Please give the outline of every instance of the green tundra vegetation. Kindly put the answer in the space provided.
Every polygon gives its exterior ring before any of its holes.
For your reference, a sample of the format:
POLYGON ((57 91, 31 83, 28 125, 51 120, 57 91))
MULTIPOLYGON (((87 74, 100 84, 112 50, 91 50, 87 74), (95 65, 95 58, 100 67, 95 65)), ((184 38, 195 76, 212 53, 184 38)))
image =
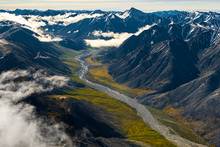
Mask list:
POLYGON ((157 147, 174 147, 175 145, 170 142, 157 132, 152 129, 147 125, 144 122, 137 114, 135 110, 127 105, 111 97, 106 94, 88 87, 84 87, 86 88, 79 88, 68 91, 61 95, 52 96, 52 97, 57 98, 70 98, 82 101, 85 101, 98 107, 110 115, 111 120, 116 128, 120 129, 119 130, 128 140, 136 142, 140 142, 146 145, 151 145, 157 147))
MULTIPOLYGON (((110 116, 111 120, 114 124, 115 126, 128 140, 133 141, 137 143, 141 143, 141 145, 146 146, 144 145, 149 145, 157 147, 174 147, 175 145, 173 144, 164 137, 157 132, 150 128, 150 126, 146 125, 142 119, 138 116, 135 110, 126 104, 123 103, 111 97, 104 93, 91 88, 85 85, 85 87, 81 88, 77 88, 70 90, 64 92, 64 94, 51 96, 51 97, 56 98, 66 98, 75 99, 77 100, 89 102, 89 103, 101 108, 102 110, 107 112, 110 116)), ((79 79, 77 75, 77 71, 79 70, 79 64, 78 62, 74 60, 74 56, 76 56, 76 52, 69 52, 63 57, 63 61, 70 67, 72 71, 71 80, 72 80, 79 83, 84 83, 83 81, 79 79)))
POLYGON ((163 109, 165 110, 160 110, 150 107, 148 107, 148 111, 149 109, 153 115, 158 119, 158 121, 167 126, 171 128, 174 132, 178 134, 184 138, 185 138, 191 141, 202 144, 206 144, 207 142, 201 137, 195 133, 194 133, 192 129, 190 129, 190 125, 185 121, 183 119, 181 115, 177 116, 180 118, 178 119, 172 115, 168 115, 171 113, 177 113, 178 110, 173 109, 169 108, 163 109))
MULTIPOLYGON (((146 145, 159 146, 175 146, 161 135, 155 131, 145 124, 141 118, 136 114, 136 111, 127 105, 111 97, 106 94, 85 86, 85 88, 81 88, 75 89, 68 91, 64 94, 64 97, 80 100, 86 101, 101 108, 105 111, 111 115, 112 120, 116 126, 124 135, 128 139, 133 141, 145 143, 146 145)), ((101 64, 101 63, 91 56, 86 58, 86 62, 90 65, 89 71, 87 76, 91 80, 110 87, 128 95, 133 97, 142 95, 147 92, 151 92, 150 89, 131 88, 124 84, 120 84, 114 81, 112 77, 108 72, 108 65, 101 64)), ((157 119, 163 124, 171 128, 173 132, 178 134, 183 137, 197 143, 206 144, 205 140, 192 131, 189 126, 186 125, 182 122, 168 115, 168 110, 163 111, 149 107, 148 108, 157 119)), ((71 80, 83 84, 85 83, 78 77, 77 72, 80 68, 79 62, 73 59, 79 53, 70 51, 65 53, 63 57, 63 61, 69 66, 72 72, 71 80)))
POLYGON ((102 64, 91 56, 90 56, 86 58, 87 63, 90 64, 90 70, 89 68, 88 78, 92 81, 94 81, 107 86, 111 87, 112 89, 116 89, 116 90, 128 95, 132 97, 134 97, 142 95, 148 92, 151 92, 151 90, 147 88, 131 88, 125 84, 120 84, 114 81, 112 77, 108 72, 108 65, 102 64))
POLYGON ((127 105, 117 100, 110 97, 106 94, 95 90, 90 88, 84 88, 82 89, 77 89, 69 92, 68 94, 73 98, 75 98, 79 100, 84 100, 102 108, 106 111, 112 115, 115 122, 120 129, 129 140, 140 141, 150 145, 157 146, 175 146, 165 139, 165 138, 145 124, 142 119, 138 116, 137 115, 136 111, 127 105))
MULTIPOLYGON (((92 80, 111 87, 131 96, 139 96, 143 94, 152 91, 149 89, 144 89, 136 88, 136 89, 128 87, 127 85, 123 85, 118 83, 114 81, 110 74, 108 72, 108 65, 104 65, 100 63, 97 59, 92 57, 93 56, 90 56, 86 58, 87 64, 88 62, 91 66, 90 68, 88 77, 92 80)), ((202 144, 206 144, 206 142, 203 138, 198 135, 191 129, 190 130, 190 126, 185 124, 181 119, 176 119, 175 117, 171 117, 169 114, 168 110, 165 110, 165 111, 152 108, 153 107, 149 107, 149 109, 161 123, 171 128, 174 132, 178 134, 184 138, 188 139, 194 142, 202 144)))

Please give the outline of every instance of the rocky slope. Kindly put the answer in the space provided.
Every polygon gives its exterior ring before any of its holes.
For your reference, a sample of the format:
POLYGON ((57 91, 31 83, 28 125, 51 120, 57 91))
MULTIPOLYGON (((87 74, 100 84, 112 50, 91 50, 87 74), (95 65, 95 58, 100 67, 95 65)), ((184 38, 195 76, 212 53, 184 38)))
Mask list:
POLYGON ((117 82, 125 83, 132 87, 145 87, 150 88, 156 92, 148 94, 138 98, 140 102, 162 109, 171 106, 177 110, 181 110, 180 114, 196 124, 195 130, 198 132, 211 143, 219 145, 219 116, 220 112, 219 105, 219 64, 218 60, 220 47, 219 46, 220 40, 219 36, 220 14, 209 12, 205 13, 199 12, 188 14, 177 13, 173 12, 176 16, 181 15, 182 19, 175 19, 172 14, 160 13, 160 17, 164 17, 167 18, 172 17, 172 22, 168 24, 156 24, 152 26, 138 35, 135 35, 129 38, 118 48, 103 53, 104 61, 110 63, 109 72, 117 82))
MULTIPOLYGON (((151 88, 154 92, 137 98, 141 102, 162 109, 170 107, 180 111, 181 116, 193 122, 195 126, 194 129, 211 143, 220 145, 220 121, 219 92, 220 84, 219 80, 220 66, 219 62, 220 46, 219 32, 220 20, 220 14, 213 12, 192 12, 172 11, 145 13, 133 8, 132 9, 122 12, 106 12, 98 10, 94 11, 63 11, 49 10, 45 11, 31 10, 0 11, 0 72, 19 69, 39 69, 47 71, 49 73, 65 75, 70 74, 70 69, 59 59, 62 51, 58 49, 60 45, 66 48, 71 48, 77 50, 84 49, 86 47, 86 40, 100 41, 104 42, 108 41, 119 42, 114 48, 102 54, 104 61, 110 64, 109 72, 117 82, 127 84, 131 87, 151 88)), ((41 115, 58 110, 62 115, 58 117, 51 117, 59 122, 63 122, 74 136, 80 140, 78 146, 88 145, 103 146, 110 142, 113 146, 135 146, 131 143, 123 140, 123 135, 114 128, 108 123, 109 119, 103 119, 101 111, 87 103, 83 102, 64 100, 62 102, 45 98, 45 104, 41 98, 35 97, 27 100, 31 104, 37 107, 37 112, 41 115), (97 127, 97 124, 103 127, 108 133, 97 127), (71 131, 73 126, 77 128, 75 132, 71 131), (87 111, 94 112, 91 115, 86 113, 87 111), (46 110, 47 107, 52 110, 46 110)), ((15 80, 24 81, 24 76, 23 78, 15 80)), ((73 86, 79 86, 75 82, 73 86)))
POLYGON ((6 71, 12 69, 25 69, 33 67, 33 68, 40 69, 44 69, 50 71, 48 72, 61 73, 70 73, 70 71, 67 67, 67 66, 63 64, 59 58, 61 54, 61 52, 57 50, 55 44, 49 43, 45 43, 38 40, 34 35, 38 35, 37 34, 29 30, 22 27, 18 24, 15 24, 11 22, 7 22, 9 23, 3 25, 0 27, 1 31, 0 36, 0 71, 6 71))
POLYGON ((72 99, 65 99, 61 100, 47 97, 48 96, 32 96, 27 99, 26 102, 36 107, 36 112, 41 118, 44 117, 46 118, 48 122, 57 123, 61 123, 66 133, 70 136, 74 146, 80 147, 87 146, 101 147, 102 146, 114 146, 118 147, 122 146, 131 147, 139 147, 136 144, 131 142, 124 139, 125 137, 119 132, 117 128, 110 123, 109 114, 105 113, 102 109, 84 101, 80 101, 72 99))

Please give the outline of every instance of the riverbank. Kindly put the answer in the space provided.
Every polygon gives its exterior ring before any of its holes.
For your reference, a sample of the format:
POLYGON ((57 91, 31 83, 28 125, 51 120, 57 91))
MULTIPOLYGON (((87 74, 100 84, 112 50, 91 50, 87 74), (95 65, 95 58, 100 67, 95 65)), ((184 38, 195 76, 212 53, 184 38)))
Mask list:
MULTIPOLYGON (((154 130, 147 124, 144 122, 140 116, 138 116, 136 110, 124 103, 116 99, 101 91, 97 90, 90 86, 82 79, 81 74, 81 66, 84 66, 78 61, 73 59, 78 53, 76 54, 68 55, 64 60, 66 64, 68 64, 72 71, 71 80, 85 86, 83 87, 76 87, 72 89, 68 90, 64 94, 52 96, 52 98, 61 99, 71 99, 79 101, 86 102, 101 110, 101 111, 97 113, 106 114, 104 120, 109 123, 111 127, 122 135, 122 139, 121 137, 120 140, 124 140, 133 143, 138 146, 152 146, 159 147, 163 146, 170 147, 176 146, 169 141, 163 136, 154 130), (79 71, 80 69, 80 72, 76 72, 79 71)), ((85 55, 88 53, 84 52, 83 54, 85 55)))
POLYGON ((86 75, 88 72, 88 65, 84 59, 89 56, 90 53, 86 52, 78 57, 77 58, 81 65, 81 69, 79 73, 79 75, 80 79, 87 83, 89 86, 95 89, 105 93, 118 100, 124 103, 125 103, 136 110, 139 116, 143 119, 145 123, 151 126, 151 128, 152 128, 157 131, 161 134, 167 139, 172 142, 181 147, 204 146, 206 145, 204 145, 198 144, 190 141, 178 135, 173 133, 169 128, 163 125, 157 121, 146 107, 141 104, 139 104, 136 100, 129 97, 121 93, 103 85, 96 83, 93 82, 87 79, 86 75))

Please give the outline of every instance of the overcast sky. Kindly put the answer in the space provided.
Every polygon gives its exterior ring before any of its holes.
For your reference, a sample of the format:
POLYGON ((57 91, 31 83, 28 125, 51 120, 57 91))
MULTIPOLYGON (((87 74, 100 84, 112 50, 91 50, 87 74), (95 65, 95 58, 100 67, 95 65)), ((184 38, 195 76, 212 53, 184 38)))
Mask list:
POLYGON ((0 0, 0 8, 3 9, 14 9, 18 8, 35 9, 63 9, 84 10, 92 10, 96 9, 109 10, 125 10, 131 8, 129 7, 134 7, 140 9, 144 11, 170 10, 189 10, 193 11, 197 10, 208 11, 219 11, 220 9, 220 0, 0 0))

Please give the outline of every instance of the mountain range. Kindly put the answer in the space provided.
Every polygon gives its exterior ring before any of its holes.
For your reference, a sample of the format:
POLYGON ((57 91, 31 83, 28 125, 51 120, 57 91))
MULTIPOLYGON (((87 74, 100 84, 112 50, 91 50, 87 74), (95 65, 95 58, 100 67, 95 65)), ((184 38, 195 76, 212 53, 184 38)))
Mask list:
MULTIPOLYGON (((219 144, 220 133, 219 132, 219 116, 220 112, 219 97, 219 74, 220 66, 219 62, 220 38, 219 39, 220 14, 211 12, 209 13, 190 13, 186 15, 177 12, 178 18, 182 17, 182 19, 174 21, 168 24, 155 24, 151 27, 138 35, 134 35, 129 38, 121 45, 118 48, 109 50, 103 54, 105 62, 110 63, 109 72, 118 83, 125 83, 134 88, 149 88, 154 92, 138 97, 138 99, 141 103, 162 109, 172 107, 188 120, 193 122, 195 126, 194 130, 195 130, 205 138, 215 144, 219 144)), ((164 16, 165 18, 174 17, 172 14, 161 13, 160 16, 164 16)))
MULTIPOLYGON (((63 75, 68 75, 72 72, 68 67, 60 58, 63 49, 68 48, 76 51, 85 50, 88 48, 108 48, 101 52, 99 56, 103 62, 109 65, 108 70, 113 79, 119 83, 127 85, 132 88, 148 88, 152 91, 136 98, 141 103, 163 110, 170 108, 180 113, 178 114, 195 126, 193 129, 210 143, 220 146, 220 48, 220 13, 214 12, 202 12, 166 11, 146 13, 131 7, 131 9, 123 12, 113 11, 108 12, 99 10, 92 11, 52 10, 43 11, 35 10, 22 10, 18 9, 13 11, 0 10, 0 72, 17 69, 43 69, 49 73, 63 75)), ((83 104, 76 102, 70 104, 65 101, 62 105, 70 105, 72 111, 74 105, 80 110, 72 114, 68 114, 71 118, 75 118, 84 124, 74 122, 80 129, 82 125, 90 130, 93 130, 93 134, 101 134, 100 136, 107 135, 101 130, 94 131, 98 127, 93 124, 89 125, 84 121, 88 119, 95 123, 100 122, 85 113, 82 107, 94 111, 94 115, 102 115, 97 110, 88 104, 83 102, 83 104), (84 118, 79 118, 82 113, 84 118)), ((33 98, 35 100, 27 102, 38 107, 46 107, 43 105, 50 105, 49 102, 44 104, 42 98, 33 98)), ((106 124, 108 124, 106 120, 102 120, 101 124, 112 132, 112 136, 108 136, 108 138, 121 136, 106 124)), ((53 101, 56 107, 62 108, 62 106, 53 101)), ((98 144, 105 141, 96 141, 94 144, 98 144)), ((116 140, 117 145, 120 141, 116 140)), ((129 142, 128 146, 132 146, 129 142)))

